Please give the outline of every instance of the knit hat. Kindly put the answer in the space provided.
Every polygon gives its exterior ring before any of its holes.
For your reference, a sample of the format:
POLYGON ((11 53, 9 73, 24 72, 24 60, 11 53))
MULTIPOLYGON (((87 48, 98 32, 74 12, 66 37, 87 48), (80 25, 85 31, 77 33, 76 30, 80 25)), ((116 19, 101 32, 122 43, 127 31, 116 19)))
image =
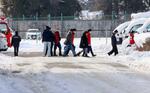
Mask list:
POLYGON ((52 28, 48 26, 45 26, 47 27, 45 28, 50 30, 52 28))
POLYGON ((92 29, 88 29, 89 32, 93 30, 92 29))
POLYGON ((76 31, 76 29, 70 29, 70 31, 76 31))

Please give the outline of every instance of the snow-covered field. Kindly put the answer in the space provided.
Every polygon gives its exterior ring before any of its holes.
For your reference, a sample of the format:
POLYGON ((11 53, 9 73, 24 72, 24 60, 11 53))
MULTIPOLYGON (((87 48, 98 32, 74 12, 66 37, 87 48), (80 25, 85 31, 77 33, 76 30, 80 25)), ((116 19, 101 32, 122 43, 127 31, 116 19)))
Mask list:
MULTIPOLYGON (((150 65, 149 60, 150 52, 140 52, 130 49, 125 49, 120 45, 118 46, 119 50, 119 55, 115 56, 108 56, 107 54, 111 49, 110 38, 92 38, 92 45, 94 52, 98 55, 95 57, 86 58, 82 57, 72 57, 72 54, 68 57, 42 57, 43 45, 39 40, 39 42, 27 40, 22 40, 20 50, 19 57, 13 57, 13 47, 6 52, 2 52, 0 55, 0 93, 150 93, 150 73, 149 75, 150 69, 150 65)), ((80 39, 75 39, 76 51, 81 50, 78 48, 80 39)), ((62 39, 62 45, 64 40, 62 39)))

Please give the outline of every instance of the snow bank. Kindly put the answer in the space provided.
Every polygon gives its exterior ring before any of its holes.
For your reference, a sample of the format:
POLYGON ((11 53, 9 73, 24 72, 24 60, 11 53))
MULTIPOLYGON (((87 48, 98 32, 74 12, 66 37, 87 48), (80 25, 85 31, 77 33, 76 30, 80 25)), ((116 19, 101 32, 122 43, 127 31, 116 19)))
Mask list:
POLYGON ((141 53, 139 52, 140 53, 136 52, 132 54, 132 57, 134 58, 129 57, 130 59, 129 58, 130 61, 124 63, 127 65, 132 69, 135 71, 142 72, 150 73, 150 64, 149 59, 150 61, 149 55, 150 57, 150 52, 141 53), (136 60, 133 59, 137 58, 136 59, 136 60))
MULTIPOLYGON (((149 87, 150 82, 149 79, 145 79, 145 75, 138 73, 141 72, 150 72, 150 64, 149 60, 150 52, 141 52, 131 49, 129 54, 125 54, 122 46, 118 45, 119 55, 115 56, 108 56, 107 54, 111 49, 111 45, 110 38, 92 38, 92 46, 94 51, 98 56, 90 58, 78 57, 31 57, 27 58, 23 57, 11 57, 1 54, 0 55, 0 92, 3 93, 60 93, 100 93, 98 92, 107 93, 142 93, 144 90, 144 93, 149 93, 150 90, 149 87), (131 85, 135 84, 135 86, 131 85)), ((42 52, 43 48, 43 44, 39 41, 38 42, 31 40, 23 40, 21 43, 21 48, 20 52, 42 52)), ((76 50, 78 51, 80 50, 79 45, 80 39, 76 38, 75 40, 76 50)), ((5 53, 13 52, 13 48, 11 48, 5 53)), ((62 46, 64 46, 63 43, 64 39, 62 39, 62 46)), ((143 41, 144 43, 144 38, 143 41)))
POLYGON ((139 34, 135 34, 135 39, 134 37, 136 45, 139 47, 143 47, 143 44, 146 43, 146 39, 149 38, 150 38, 150 33, 143 33, 139 34))
POLYGON ((14 62, 12 57, 7 56, 3 54, 0 54, 0 64, 9 64, 14 62))
MULTIPOLYGON (((135 65, 139 63, 136 61, 142 61, 141 63, 143 63, 143 67, 144 69, 146 65, 150 65, 150 64, 144 63, 143 61, 144 60, 148 62, 150 60, 146 60, 144 59, 148 59, 150 55, 150 52, 140 52, 135 50, 135 47, 128 47, 130 48, 125 47, 129 44, 129 39, 124 40, 122 45, 118 45, 119 55, 116 56, 116 57, 112 55, 113 56, 108 56, 107 54, 111 49, 111 42, 110 38, 92 38, 92 45, 94 53, 98 54, 97 55, 97 57, 92 59, 85 59, 81 57, 73 59, 74 58, 61 58, 61 57, 57 59, 55 58, 51 58, 51 60, 55 60, 57 61, 54 62, 67 62, 72 61, 70 62, 77 63, 79 59, 81 63, 82 62, 83 62, 87 63, 92 61, 94 62, 98 62, 97 58, 102 58, 106 60, 105 62, 107 62, 107 61, 111 63, 115 61, 119 60, 119 62, 127 64, 127 65, 130 64, 131 68, 141 69, 142 68, 140 65, 140 68, 135 65), (95 60, 97 60, 97 61, 93 61, 95 60)), ((1 62, 0 60, 0 64, 4 64, 4 63, 8 64, 19 63, 25 64, 23 63, 31 63, 29 64, 35 63, 39 63, 32 66, 34 67, 28 68, 28 70, 34 70, 36 73, 36 69, 33 69, 33 68, 38 66, 40 69, 41 62, 49 62, 49 58, 45 58, 41 56, 36 57, 36 56, 32 58, 16 57, 9 57, 2 54, 0 56, 1 62), (26 61, 29 60, 32 59, 32 61, 26 61)), ((43 51, 43 45, 41 41, 31 40, 22 40, 21 44, 20 53, 28 52, 29 54, 32 52, 36 52, 38 53, 43 51)), ((150 35, 150 33, 145 33, 141 34, 135 35, 135 40, 138 46, 140 46, 145 42, 145 38, 149 37, 150 35)), ((76 38, 75 41, 76 50, 77 52, 81 50, 79 47, 80 38, 76 38)), ((61 44, 62 42, 62 51, 64 46, 63 43, 65 39, 62 39, 61 44)), ((8 52, 13 52, 13 48, 12 48, 7 51, 8 52)), ((91 56, 90 53, 89 56, 91 56)), ((41 69, 43 69, 42 67, 41 69)))
POLYGON ((150 18, 150 11, 146 12, 133 13, 131 15, 131 19, 146 18, 150 18))

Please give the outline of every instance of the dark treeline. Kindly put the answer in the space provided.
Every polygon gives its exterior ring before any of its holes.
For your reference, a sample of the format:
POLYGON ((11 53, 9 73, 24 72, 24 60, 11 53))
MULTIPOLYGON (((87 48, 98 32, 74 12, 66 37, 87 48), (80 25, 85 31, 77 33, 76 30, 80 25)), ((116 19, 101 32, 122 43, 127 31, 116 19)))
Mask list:
POLYGON ((76 0, 2 0, 3 9, 2 10, 6 16, 18 17, 22 17, 23 15, 27 17, 37 16, 42 17, 44 17, 50 14, 52 16, 60 16, 62 13, 64 16, 68 16, 79 15, 80 10, 81 12, 81 7, 78 1, 76 0))
POLYGON ((22 17, 23 15, 27 17, 31 17, 35 16, 44 17, 48 16, 49 14, 52 16, 61 16, 62 13, 64 17, 65 16, 72 16, 76 15, 77 16, 80 14, 81 10, 85 10, 96 11, 103 10, 104 14, 106 15, 110 15, 113 13, 115 13, 117 15, 121 13, 124 14, 126 13, 127 14, 146 11, 149 10, 150 10, 150 0, 2 0, 2 4, 3 6, 2 10, 6 16, 18 17, 22 17))
POLYGON ((109 15, 112 14, 112 10, 115 14, 119 14, 120 12, 129 14, 132 13, 141 12, 146 11, 150 9, 150 0, 88 0, 88 2, 84 3, 82 3, 83 9, 88 9, 92 11, 103 10, 105 15, 109 15))

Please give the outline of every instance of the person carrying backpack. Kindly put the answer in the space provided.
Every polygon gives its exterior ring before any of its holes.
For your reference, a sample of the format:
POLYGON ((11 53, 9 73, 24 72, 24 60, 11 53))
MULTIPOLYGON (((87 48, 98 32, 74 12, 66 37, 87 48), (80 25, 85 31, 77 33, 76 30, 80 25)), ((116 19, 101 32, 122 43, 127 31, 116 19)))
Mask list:
POLYGON ((72 51, 74 57, 77 56, 75 50, 74 42, 75 32, 73 32, 77 30, 75 29, 71 29, 68 33, 66 37, 66 39, 64 43, 66 45, 64 49, 64 53, 63 56, 67 56, 70 50, 72 51))

